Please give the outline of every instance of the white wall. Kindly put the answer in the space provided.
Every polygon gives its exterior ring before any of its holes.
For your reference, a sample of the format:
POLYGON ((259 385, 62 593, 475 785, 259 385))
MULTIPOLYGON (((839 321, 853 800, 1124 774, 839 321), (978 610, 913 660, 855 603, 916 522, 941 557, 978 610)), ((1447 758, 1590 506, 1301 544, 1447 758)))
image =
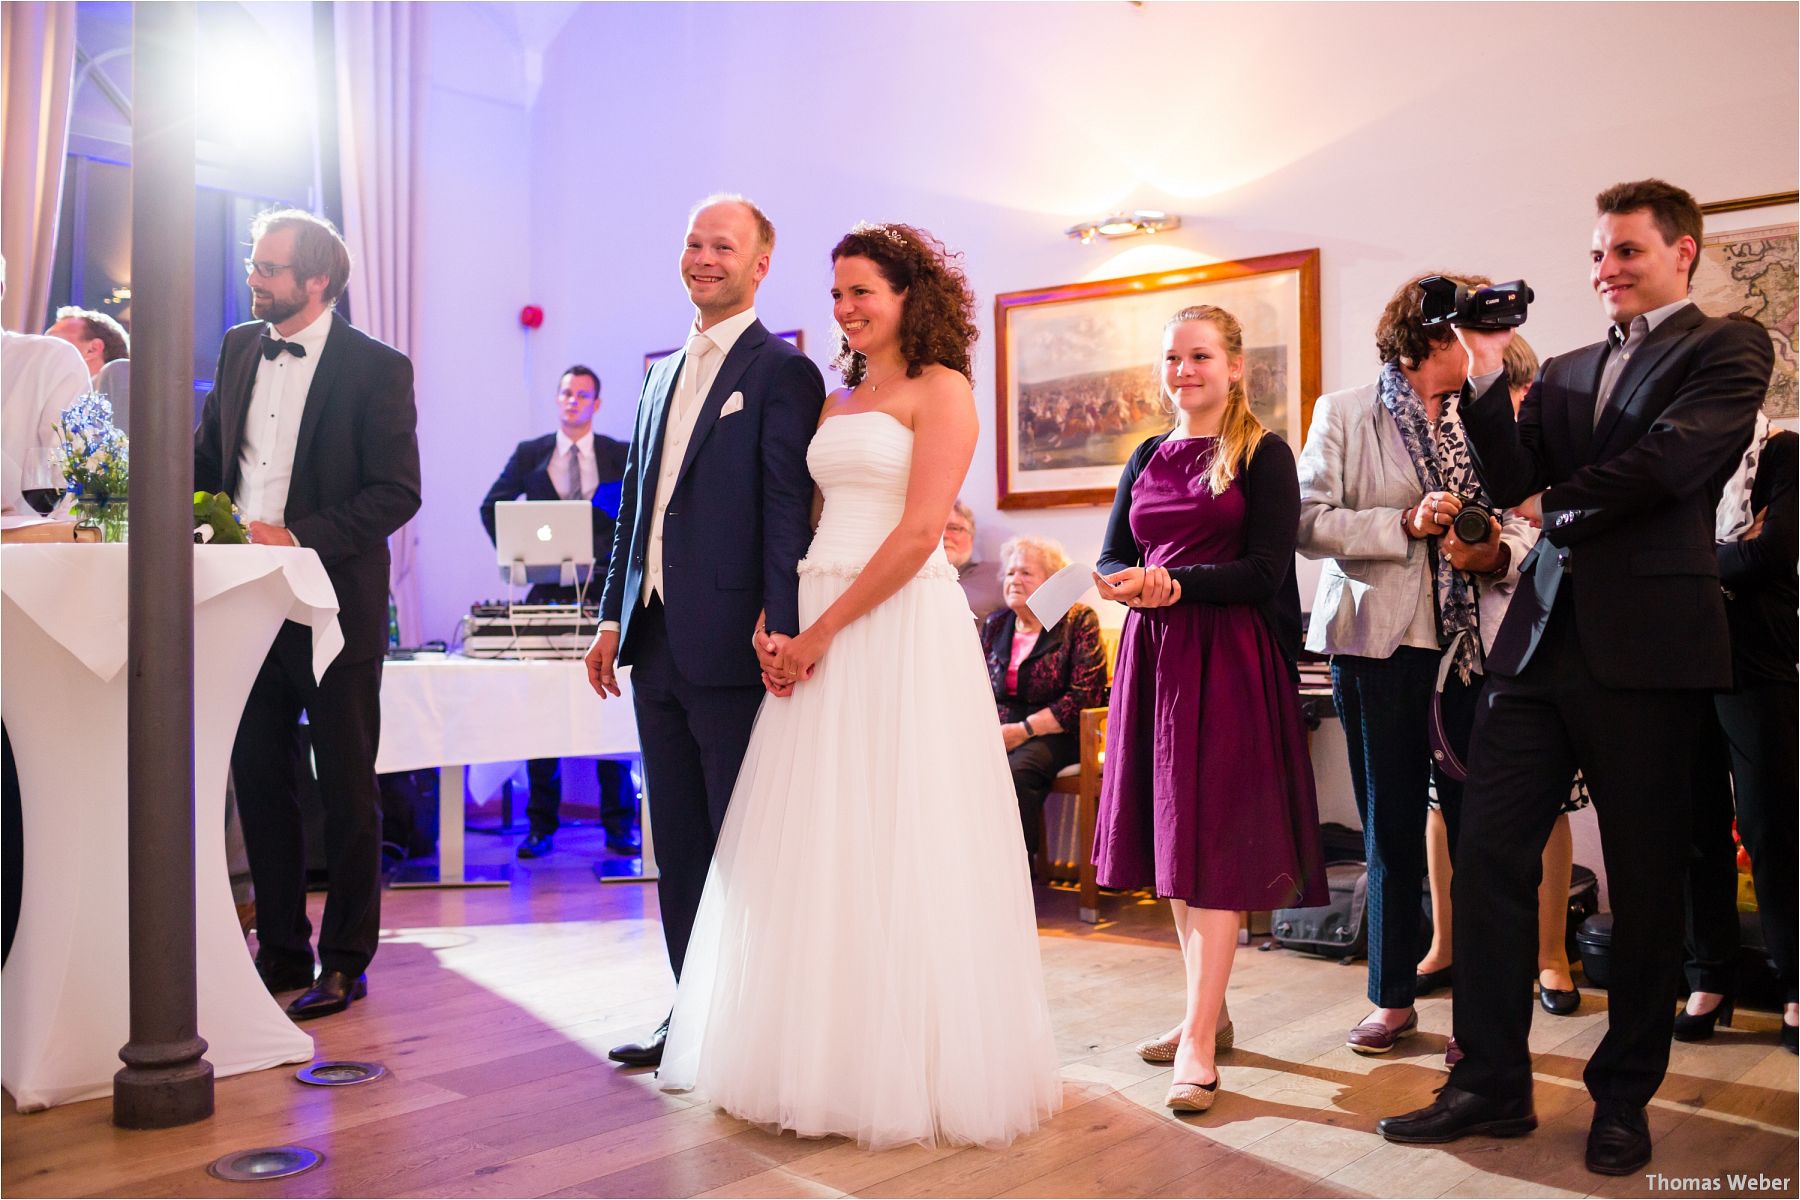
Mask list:
POLYGON ((544 431, 544 416, 528 402, 525 369, 528 338, 517 322, 518 309, 529 300, 531 191, 529 173, 530 117, 524 56, 508 25, 486 4, 433 4, 428 34, 430 91, 423 116, 421 199, 420 353, 414 354, 424 501, 420 512, 422 637, 448 639, 473 600, 503 594, 491 547, 478 518, 478 504, 517 441, 544 431))
MULTIPOLYGON (((542 392, 562 359, 589 358, 607 376, 604 427, 625 432, 644 351, 678 344, 689 314, 673 268, 687 205, 710 189, 741 190, 759 199, 781 231, 773 270, 757 306, 771 327, 802 326, 818 361, 829 358, 828 248, 857 218, 909 220, 962 249, 984 313, 975 387, 989 424, 993 414, 992 297, 996 292, 1314 246, 1322 248, 1323 382, 1331 390, 1373 377, 1372 321, 1391 290, 1416 269, 1438 266, 1530 279, 1541 298, 1527 332, 1544 353, 1592 341, 1600 322, 1585 280, 1592 194, 1615 180, 1660 173, 1710 200, 1792 188, 1797 176, 1793 5, 1307 5, 1102 3, 1066 5, 613 4, 583 7, 550 48, 533 118, 532 281, 550 312, 535 373, 542 392), (1061 236, 1067 223, 1120 206, 1166 208, 1184 216, 1184 228, 1161 239, 1082 246, 1061 236)), ((988 554, 1011 531, 1061 537, 1078 557, 1094 553, 1105 518, 1102 508, 996 513, 992 433, 985 434, 966 485, 988 554)))

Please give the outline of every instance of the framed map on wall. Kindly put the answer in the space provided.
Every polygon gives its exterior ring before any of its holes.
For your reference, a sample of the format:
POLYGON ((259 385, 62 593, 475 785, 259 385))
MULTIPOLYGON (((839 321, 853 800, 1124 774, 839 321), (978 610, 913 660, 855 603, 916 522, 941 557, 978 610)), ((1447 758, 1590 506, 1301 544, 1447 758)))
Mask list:
POLYGON ((1693 280, 1691 298, 1707 313, 1717 315, 1739 311, 1769 328, 1775 351, 1775 367, 1763 413, 1791 428, 1800 412, 1796 394, 1800 379, 1796 359, 1796 221, 1800 214, 1800 194, 1790 192, 1701 205, 1706 222, 1700 263, 1693 280))

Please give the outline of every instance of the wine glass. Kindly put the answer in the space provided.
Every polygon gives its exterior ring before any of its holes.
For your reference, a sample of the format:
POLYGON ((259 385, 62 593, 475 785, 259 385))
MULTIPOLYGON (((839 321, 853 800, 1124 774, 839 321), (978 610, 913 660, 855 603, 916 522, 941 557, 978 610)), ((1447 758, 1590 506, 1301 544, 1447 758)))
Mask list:
POLYGON ((22 474, 21 491, 26 502, 41 515, 50 515, 62 500, 69 486, 64 472, 65 459, 62 446, 34 447, 28 451, 22 474))

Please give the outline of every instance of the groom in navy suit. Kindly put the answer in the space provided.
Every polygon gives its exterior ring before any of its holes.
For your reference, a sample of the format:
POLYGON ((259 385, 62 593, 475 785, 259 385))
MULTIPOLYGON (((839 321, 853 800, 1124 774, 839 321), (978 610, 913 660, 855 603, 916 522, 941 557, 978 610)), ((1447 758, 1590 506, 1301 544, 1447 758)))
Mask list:
MULTIPOLYGON (((659 871, 659 904, 670 961, 678 980, 714 847, 765 689, 752 639, 761 615, 769 636, 798 634, 796 565, 808 547, 813 486, 804 457, 826 395, 819 369, 798 350, 767 331, 754 312, 755 291, 769 269, 776 231, 765 215, 742 196, 712 196, 694 208, 689 221, 679 270, 696 313, 685 348, 651 368, 641 393, 601 608, 600 632, 586 659, 589 681, 601 697, 620 695, 614 664, 629 665, 659 871)), ((610 1058, 633 1067, 659 1064, 668 1020, 645 1041, 612 1048, 610 1058)))

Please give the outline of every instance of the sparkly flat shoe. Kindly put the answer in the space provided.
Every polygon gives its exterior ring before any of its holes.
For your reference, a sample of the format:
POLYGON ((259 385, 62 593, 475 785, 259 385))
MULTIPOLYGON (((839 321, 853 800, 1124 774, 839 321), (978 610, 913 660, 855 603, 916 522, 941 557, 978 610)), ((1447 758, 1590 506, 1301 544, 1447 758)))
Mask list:
POLYGON ((1170 1088, 1165 1099, 1165 1105, 1175 1112, 1192 1113, 1204 1113, 1211 1108, 1218 1094, 1219 1083, 1216 1079, 1212 1084, 1178 1083, 1170 1088))
MULTIPOLYGON (((1137 1044, 1136 1051, 1145 1062, 1162 1064, 1173 1062, 1179 1045, 1178 1040, 1147 1040, 1137 1044)), ((1235 1041, 1234 1023, 1229 1022, 1218 1030, 1215 1037, 1215 1053, 1222 1053, 1231 1050, 1235 1041)))

